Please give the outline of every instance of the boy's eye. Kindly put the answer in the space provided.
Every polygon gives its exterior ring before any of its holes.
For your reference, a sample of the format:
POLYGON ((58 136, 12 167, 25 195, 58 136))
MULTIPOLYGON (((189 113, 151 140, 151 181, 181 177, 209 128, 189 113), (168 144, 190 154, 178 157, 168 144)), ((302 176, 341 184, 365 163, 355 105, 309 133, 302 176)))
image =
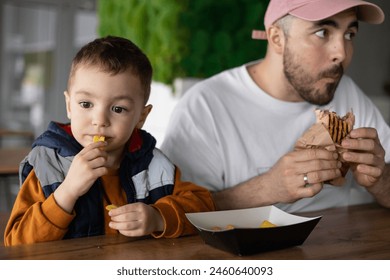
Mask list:
POLYGON ((115 106, 113 106, 112 109, 113 112, 118 113, 122 113, 125 109, 121 107, 115 106))
POLYGON ((84 101, 79 103, 82 108, 91 108, 92 106, 93 105, 89 102, 86 102, 84 101))

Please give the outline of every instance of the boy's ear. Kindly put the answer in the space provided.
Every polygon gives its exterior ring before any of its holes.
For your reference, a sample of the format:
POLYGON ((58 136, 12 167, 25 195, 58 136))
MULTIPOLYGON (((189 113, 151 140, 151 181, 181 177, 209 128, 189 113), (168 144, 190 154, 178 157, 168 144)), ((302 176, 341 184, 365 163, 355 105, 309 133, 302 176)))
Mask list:
POLYGON ((150 104, 146 106, 145 106, 142 111, 140 117, 139 121, 136 126, 136 128, 141 129, 143 126, 147 118, 147 117, 151 111, 153 106, 150 104))
POLYGON ((68 119, 71 119, 70 101, 70 96, 68 92, 69 91, 64 91, 65 100, 66 106, 67 115, 68 119))

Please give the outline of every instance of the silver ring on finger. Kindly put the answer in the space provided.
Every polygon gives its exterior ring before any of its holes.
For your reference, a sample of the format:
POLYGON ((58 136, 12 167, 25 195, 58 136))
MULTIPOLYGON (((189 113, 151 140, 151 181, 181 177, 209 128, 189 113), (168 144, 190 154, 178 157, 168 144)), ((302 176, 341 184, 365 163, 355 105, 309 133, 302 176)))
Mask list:
POLYGON ((308 175, 309 174, 305 173, 303 175, 304 185, 305 187, 309 186, 308 175))

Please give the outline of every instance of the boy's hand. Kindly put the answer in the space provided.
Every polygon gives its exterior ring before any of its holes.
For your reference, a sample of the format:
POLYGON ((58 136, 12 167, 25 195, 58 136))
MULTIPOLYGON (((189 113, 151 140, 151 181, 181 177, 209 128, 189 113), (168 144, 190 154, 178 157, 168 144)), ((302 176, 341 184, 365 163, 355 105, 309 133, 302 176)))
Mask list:
POLYGON ((64 181, 55 192, 54 194, 57 204, 66 211, 70 213, 73 209, 74 205, 78 198, 87 192, 95 181, 100 177, 108 173, 106 165, 107 154, 103 148, 106 144, 105 142, 97 142, 89 145, 83 149, 75 156, 64 181))
POLYGON ((350 163, 356 181, 361 185, 367 187, 371 187, 377 183, 381 177, 383 173, 385 165, 384 156, 385 156, 385 152, 380 142, 376 129, 372 128, 359 128, 351 131, 349 139, 343 140, 342 145, 343 147, 349 150, 341 155, 344 160, 350 163))
POLYGON ((122 234, 126 236, 130 236, 134 237, 147 235, 157 231, 164 231, 164 222, 162 217, 158 210, 151 206, 143 203, 137 202, 139 203, 134 203, 125 205, 109 211, 109 215, 111 216, 111 221, 109 224, 110 227, 117 230, 122 234))

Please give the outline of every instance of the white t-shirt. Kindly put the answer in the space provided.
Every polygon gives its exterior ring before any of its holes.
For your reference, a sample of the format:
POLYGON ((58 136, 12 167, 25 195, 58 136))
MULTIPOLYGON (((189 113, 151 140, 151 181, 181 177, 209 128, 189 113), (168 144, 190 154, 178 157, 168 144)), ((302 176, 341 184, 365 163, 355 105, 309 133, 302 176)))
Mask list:
MULTIPOLYGON (((315 121, 314 110, 319 107, 305 102, 286 102, 273 98, 258 87, 249 75, 245 65, 222 72, 193 86, 183 97, 174 109, 161 149, 182 171, 183 179, 202 185, 213 191, 217 191, 232 187, 268 170, 286 153, 293 150, 296 141, 315 121)), ((355 115, 355 127, 375 127, 378 131, 382 145, 386 151, 386 162, 390 162, 390 129, 377 109, 349 77, 344 76, 341 80, 332 102, 324 107, 343 115, 352 109, 355 115)), ((345 186, 339 187, 325 185, 322 191, 313 198, 305 198, 291 204, 275 204, 280 208, 289 212, 309 211, 368 202, 374 199, 362 186, 357 186, 349 171, 345 186)))

